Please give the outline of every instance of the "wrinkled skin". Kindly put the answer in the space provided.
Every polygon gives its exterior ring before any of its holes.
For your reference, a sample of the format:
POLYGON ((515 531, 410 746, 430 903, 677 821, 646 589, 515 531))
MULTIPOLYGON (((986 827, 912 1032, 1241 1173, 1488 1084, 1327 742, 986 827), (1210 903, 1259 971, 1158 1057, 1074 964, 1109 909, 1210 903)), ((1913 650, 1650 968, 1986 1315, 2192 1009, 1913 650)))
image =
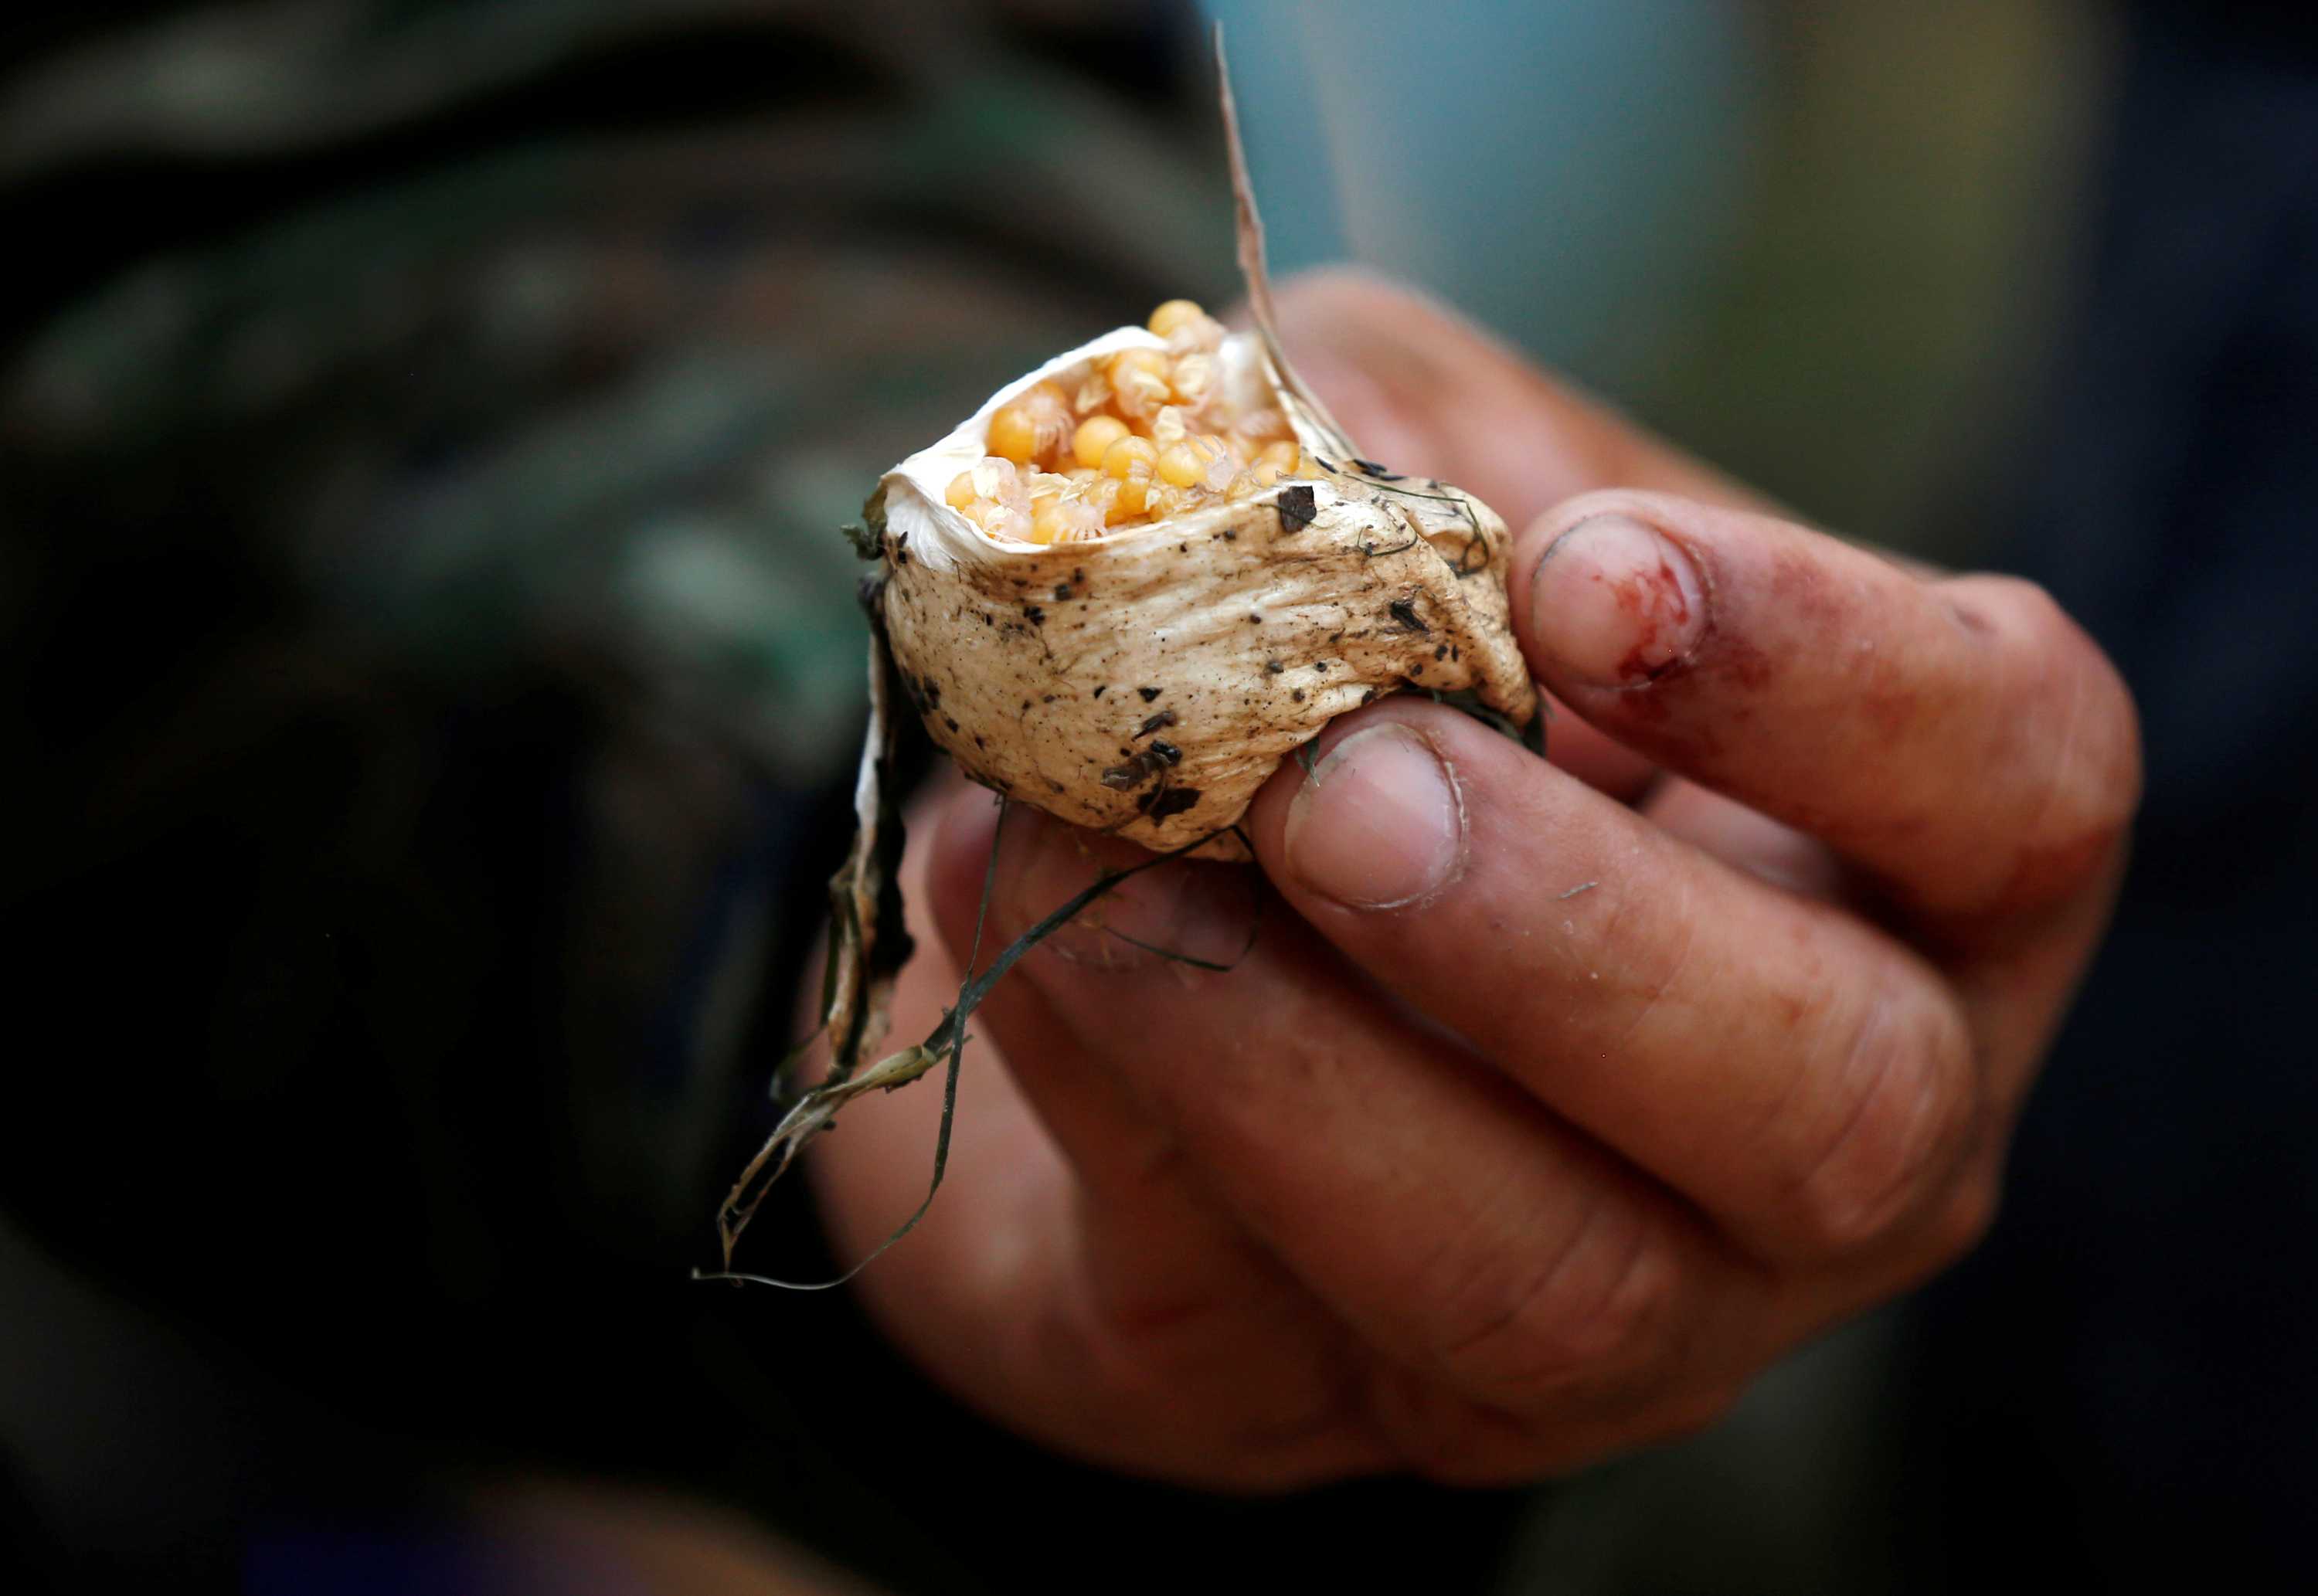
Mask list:
MULTIPOLYGON (((1444 311, 1368 279, 1307 278, 1280 297, 1290 355, 1378 459, 1467 485, 1514 525, 1513 617, 1532 668, 1561 705, 1550 766, 1456 713, 1403 695, 1336 721, 1313 772, 1285 763, 1249 811, 1255 866, 1172 865, 1128 883, 1107 922, 1146 941, 1228 959, 1262 900, 1254 944, 1228 973, 1189 969, 1083 925, 1028 958, 976 1017, 949 1183, 922 1227, 858 1283, 884 1330, 963 1399, 1046 1444, 1123 1469, 1220 1488, 1266 1489, 1395 1468, 1455 1482, 1513 1482, 1565 1470, 1711 1421, 1769 1361, 1834 1323, 1905 1289, 1970 1249, 1995 1212, 2008 1130, 2107 917, 2140 785, 2135 715, 2115 671, 2043 592, 2013 579, 1913 569, 1802 527, 1535 373, 1444 311)), ((896 1034, 922 1035, 957 988, 992 838, 991 795, 957 785, 925 802, 909 867, 927 951, 906 977, 896 1034)), ((813 1156, 814 1180, 840 1257, 872 1247, 921 1192, 939 1098, 923 1089, 867 1107, 813 1156)), ((1121 850, 1019 810, 1008 819, 984 958, 1121 850)))

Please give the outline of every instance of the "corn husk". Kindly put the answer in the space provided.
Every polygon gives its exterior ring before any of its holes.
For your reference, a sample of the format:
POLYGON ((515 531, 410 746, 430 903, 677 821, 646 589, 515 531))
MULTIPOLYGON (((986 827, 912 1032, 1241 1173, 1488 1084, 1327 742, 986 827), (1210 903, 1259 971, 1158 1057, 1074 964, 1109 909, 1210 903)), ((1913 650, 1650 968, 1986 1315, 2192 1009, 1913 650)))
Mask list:
POLYGON ((976 782, 1074 823, 1165 852, 1208 837, 1207 854, 1244 857, 1245 843, 1229 831, 1279 762, 1338 715, 1406 686, 1469 695, 1518 727, 1532 722, 1538 700, 1508 623, 1505 525, 1473 496, 1433 479, 1403 477, 1365 460, 1290 368, 1273 328, 1260 230, 1235 131, 1232 140, 1243 266, 1257 327, 1226 339, 1214 375, 1244 410, 1276 406, 1322 474, 1085 542, 1042 545, 994 539, 944 502, 948 483, 983 457, 989 419, 1008 399, 1043 379, 1074 391, 1086 372, 1126 348, 1166 346, 1148 330, 1121 327, 1060 356, 1002 390, 948 435, 887 472, 870 507, 885 570, 882 620, 905 690, 932 739, 976 782))

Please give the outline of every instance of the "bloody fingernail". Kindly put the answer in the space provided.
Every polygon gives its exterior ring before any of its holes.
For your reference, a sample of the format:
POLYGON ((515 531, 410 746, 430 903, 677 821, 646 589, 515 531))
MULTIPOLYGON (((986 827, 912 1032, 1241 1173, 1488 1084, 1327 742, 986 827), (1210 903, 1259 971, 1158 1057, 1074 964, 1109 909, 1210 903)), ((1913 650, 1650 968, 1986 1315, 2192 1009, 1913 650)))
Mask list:
POLYGON ((1396 722, 1359 729, 1344 738, 1315 767, 1291 803, 1283 844, 1289 869, 1311 891, 1349 906, 1372 910, 1398 908, 1431 896, 1452 882, 1462 866, 1466 843, 1463 806, 1452 777, 1433 747, 1417 732, 1396 722))
POLYGON ((1571 680, 1592 686, 1625 686, 1653 679, 1689 657, 1703 633, 1706 621, 1706 593, 1692 558, 1672 538, 1631 516, 1612 513, 1587 517, 1561 533, 1541 558, 1532 580, 1529 639, 1571 680))

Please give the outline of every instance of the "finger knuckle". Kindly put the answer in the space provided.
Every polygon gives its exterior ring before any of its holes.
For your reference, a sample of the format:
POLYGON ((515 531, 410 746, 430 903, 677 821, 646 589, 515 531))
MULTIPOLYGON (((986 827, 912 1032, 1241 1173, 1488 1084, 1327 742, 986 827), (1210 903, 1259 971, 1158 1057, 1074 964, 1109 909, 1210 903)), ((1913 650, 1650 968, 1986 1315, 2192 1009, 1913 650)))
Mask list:
POLYGON ((1977 1110, 1971 1042, 1963 1019, 1950 1006, 1886 989, 1848 1022, 1835 1046, 1829 1078, 1840 1082, 1815 1146, 1805 1152, 1795 1191, 1805 1249, 1815 1255, 1843 1257, 1878 1251, 1915 1219, 1968 1140, 1977 1110))
POLYGON ((1956 618, 1971 632, 1993 640, 2000 647, 2031 656, 2047 654, 2074 628, 2063 608, 2046 588, 2031 579, 2002 573, 1975 572, 1946 578, 1940 585, 1956 618))
POLYGON ((1566 1394, 1576 1388, 1630 1376, 1661 1355, 1679 1311, 1680 1271, 1669 1250, 1644 1215, 1607 1199, 1595 1206, 1554 1255, 1526 1273, 1487 1268, 1442 1305, 1434 1353, 1444 1376, 1458 1387, 1514 1409, 1566 1394))

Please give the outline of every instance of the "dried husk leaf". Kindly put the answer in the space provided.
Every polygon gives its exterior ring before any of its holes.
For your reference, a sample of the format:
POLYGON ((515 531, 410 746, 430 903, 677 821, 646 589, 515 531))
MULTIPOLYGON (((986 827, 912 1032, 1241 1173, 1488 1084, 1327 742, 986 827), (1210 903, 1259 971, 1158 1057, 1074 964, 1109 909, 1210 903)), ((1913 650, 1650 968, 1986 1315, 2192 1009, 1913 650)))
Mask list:
MULTIPOLYGON (((1235 822, 1280 759, 1338 715, 1403 686, 1472 693, 1518 725, 1535 713, 1534 691, 1510 629, 1505 587, 1505 526, 1472 497, 1433 480, 1382 480, 1352 466, 1084 543, 997 544, 939 501, 948 450, 907 462, 885 480, 885 624, 904 688, 932 737, 976 781, 1069 821, 1166 851, 1235 822)), ((1211 842, 1210 854, 1244 851, 1235 838, 1211 842)))
MULTIPOLYGON (((983 456, 989 418, 1008 398, 1044 379, 1074 390, 1083 375, 1125 348, 1165 346, 1144 328, 1119 328, 1009 384, 948 436, 889 471, 879 489, 886 634, 903 684, 929 733, 976 781, 1068 821, 1167 852, 1234 824, 1280 760, 1339 715, 1404 686, 1470 694, 1517 727, 1532 722, 1539 700, 1509 624, 1505 523, 1474 497, 1433 480, 1406 480, 1366 462, 1289 364, 1275 332, 1260 224, 1217 33, 1217 49, 1243 268, 1256 328, 1226 339, 1212 378, 1244 410, 1278 408, 1324 475, 1082 542, 1042 545, 993 540, 944 502, 948 482, 983 456)), ((1244 841, 1225 834, 1205 851, 1244 857, 1244 841)))

